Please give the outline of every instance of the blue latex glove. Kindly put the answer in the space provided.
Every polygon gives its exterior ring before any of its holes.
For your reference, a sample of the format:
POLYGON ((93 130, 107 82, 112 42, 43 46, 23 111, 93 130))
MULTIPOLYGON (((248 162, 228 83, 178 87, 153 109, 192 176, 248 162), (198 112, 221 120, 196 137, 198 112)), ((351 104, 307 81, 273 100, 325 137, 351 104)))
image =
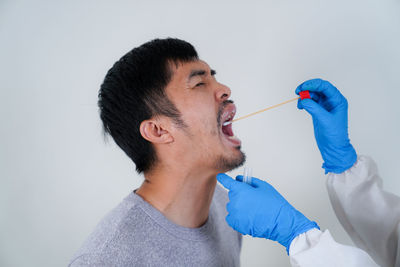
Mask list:
POLYGON ((237 181, 225 174, 218 174, 217 179, 223 186, 229 190, 229 197, 230 201, 227 205, 228 214, 226 218, 227 223, 235 230, 245 235, 247 234, 256 237, 260 237, 272 240, 277 241, 286 248, 288 255, 290 245, 293 239, 300 234, 314 228, 319 228, 317 224, 309 220, 301 213, 289 204, 271 185, 266 182, 253 177, 251 185, 241 182, 244 176, 237 176, 237 181))
POLYGON ((357 159, 357 155, 355 150, 351 144, 348 135, 348 103, 345 97, 341 94, 337 88, 327 81, 319 79, 313 79, 305 82, 297 87, 295 93, 298 94, 302 91, 309 90, 312 99, 298 100, 298 108, 306 110, 312 117, 316 141, 324 162, 322 166, 325 170, 325 173, 331 172, 336 173, 341 173, 353 166, 357 159))

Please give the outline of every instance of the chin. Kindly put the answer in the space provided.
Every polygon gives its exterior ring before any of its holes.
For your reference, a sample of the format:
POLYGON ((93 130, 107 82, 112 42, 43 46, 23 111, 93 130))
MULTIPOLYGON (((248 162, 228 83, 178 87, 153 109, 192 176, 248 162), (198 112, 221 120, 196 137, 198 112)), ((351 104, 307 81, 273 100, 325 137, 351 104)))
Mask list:
POLYGON ((245 162, 246 161, 246 157, 245 153, 240 150, 241 146, 239 146, 234 149, 238 152, 233 153, 228 156, 222 155, 218 157, 215 163, 217 165, 215 166, 217 170, 221 172, 225 172, 230 171, 242 166, 245 162))

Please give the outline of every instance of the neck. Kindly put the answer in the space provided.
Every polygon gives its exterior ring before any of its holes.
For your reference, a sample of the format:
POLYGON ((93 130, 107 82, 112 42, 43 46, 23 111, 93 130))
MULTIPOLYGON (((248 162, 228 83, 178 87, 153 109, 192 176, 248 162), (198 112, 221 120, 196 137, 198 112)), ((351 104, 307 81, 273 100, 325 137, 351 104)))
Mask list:
POLYGON ((145 180, 136 193, 162 213, 171 221, 181 226, 185 227, 194 228, 199 227, 205 223, 207 219, 216 184, 215 173, 201 173, 197 171, 192 171, 179 169, 175 169, 168 167, 155 170, 150 173, 145 174, 145 180))

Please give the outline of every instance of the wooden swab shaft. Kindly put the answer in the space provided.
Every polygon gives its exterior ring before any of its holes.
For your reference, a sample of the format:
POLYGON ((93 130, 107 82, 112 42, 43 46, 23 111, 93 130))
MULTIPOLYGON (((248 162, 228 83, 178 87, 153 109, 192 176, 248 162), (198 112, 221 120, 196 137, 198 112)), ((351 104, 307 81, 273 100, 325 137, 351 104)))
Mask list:
POLYGON ((249 114, 238 118, 231 121, 234 122, 235 122, 239 120, 244 119, 249 117, 263 112, 277 107, 294 101, 300 99, 300 97, 296 97, 296 98, 291 99, 278 104, 272 106, 255 112, 249 114))

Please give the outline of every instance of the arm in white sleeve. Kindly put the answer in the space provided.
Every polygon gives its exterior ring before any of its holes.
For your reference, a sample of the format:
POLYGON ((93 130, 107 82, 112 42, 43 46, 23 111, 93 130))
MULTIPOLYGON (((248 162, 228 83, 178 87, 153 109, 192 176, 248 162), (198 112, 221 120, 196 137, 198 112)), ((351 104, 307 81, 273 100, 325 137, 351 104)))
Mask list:
POLYGON ((289 249, 290 261, 292 267, 336 267, 340 266, 353 267, 376 267, 378 266, 367 253, 357 248, 340 244, 333 239, 328 230, 322 232, 315 228, 297 236, 292 242, 289 249))
POLYGON ((340 174, 328 173, 327 186, 330 199, 334 210, 339 220, 356 245, 370 254, 374 260, 382 266, 400 266, 399 230, 400 214, 400 198, 382 189, 382 181, 378 174, 376 163, 371 158, 363 156, 359 156, 357 161, 353 167, 346 171, 340 174))

